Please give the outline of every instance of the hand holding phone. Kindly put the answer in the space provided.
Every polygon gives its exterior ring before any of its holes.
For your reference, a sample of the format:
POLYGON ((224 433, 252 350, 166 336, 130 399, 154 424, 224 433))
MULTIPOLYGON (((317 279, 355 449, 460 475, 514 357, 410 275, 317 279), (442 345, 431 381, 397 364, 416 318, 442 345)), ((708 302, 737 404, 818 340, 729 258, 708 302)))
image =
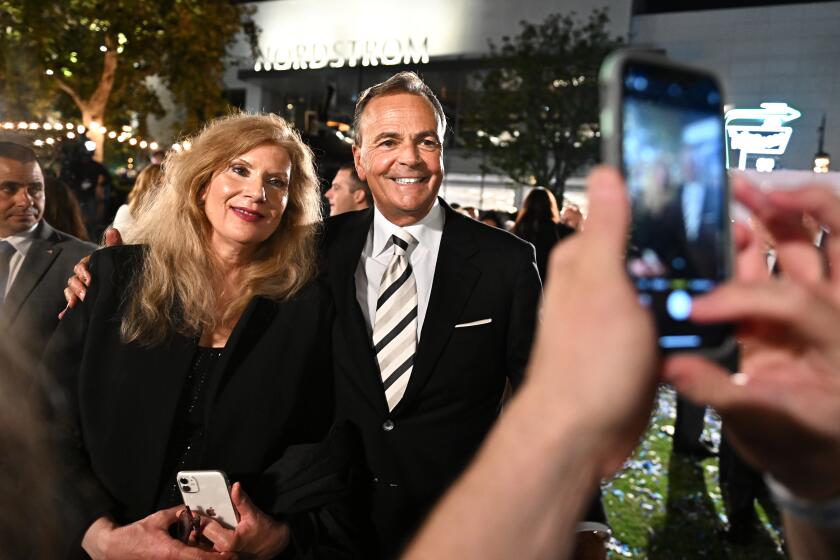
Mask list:
POLYGON ((181 471, 177 473, 176 480, 185 505, 192 511, 216 520, 220 525, 228 529, 235 529, 239 519, 238 515, 231 499, 230 488, 226 475, 222 471, 214 470, 197 470, 195 471, 181 471))
POLYGON ((664 351, 690 350, 710 353, 723 352, 734 342, 730 325, 699 325, 690 320, 693 296, 708 292, 731 276, 733 260, 729 216, 729 188, 725 165, 725 147, 722 92, 719 82, 711 73, 673 63, 661 56, 625 51, 610 55, 601 68, 602 107, 601 118, 602 144, 604 160, 620 169, 626 181, 632 208, 632 222, 627 254, 627 269, 638 292, 640 301, 652 310, 656 319, 659 346, 664 351))

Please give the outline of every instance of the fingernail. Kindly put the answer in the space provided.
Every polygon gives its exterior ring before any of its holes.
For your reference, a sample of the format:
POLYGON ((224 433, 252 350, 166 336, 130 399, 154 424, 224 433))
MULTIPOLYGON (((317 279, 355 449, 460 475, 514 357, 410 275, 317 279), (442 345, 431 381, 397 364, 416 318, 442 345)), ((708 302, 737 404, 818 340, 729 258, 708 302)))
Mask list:
POLYGON ((83 301, 84 301, 86 295, 86 291, 85 290, 81 290, 79 294, 79 298, 83 301))

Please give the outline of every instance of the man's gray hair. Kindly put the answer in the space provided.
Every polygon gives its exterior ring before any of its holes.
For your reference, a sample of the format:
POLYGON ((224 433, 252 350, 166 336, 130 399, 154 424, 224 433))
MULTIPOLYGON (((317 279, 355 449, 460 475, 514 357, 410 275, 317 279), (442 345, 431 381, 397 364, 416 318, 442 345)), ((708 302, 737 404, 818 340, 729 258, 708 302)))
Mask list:
POLYGON ((405 93, 418 95, 426 99, 432 106, 441 129, 446 131, 446 117, 441 103, 429 87, 415 72, 404 71, 396 74, 387 80, 368 88, 362 92, 356 104, 353 121, 353 127, 355 134, 355 145, 360 146, 362 141, 360 124, 363 113, 366 107, 374 98, 386 95, 405 93))

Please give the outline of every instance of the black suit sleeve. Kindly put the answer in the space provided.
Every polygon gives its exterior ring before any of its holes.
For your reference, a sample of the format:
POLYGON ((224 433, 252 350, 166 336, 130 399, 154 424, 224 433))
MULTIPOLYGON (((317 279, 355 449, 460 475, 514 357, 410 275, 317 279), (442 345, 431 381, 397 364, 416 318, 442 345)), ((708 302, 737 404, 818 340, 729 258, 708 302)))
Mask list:
POLYGON ((507 347, 508 373, 511 384, 514 390, 521 384, 530 354, 537 321, 537 314, 542 291, 541 283, 536 264, 533 246, 529 246, 527 251, 522 251, 528 256, 522 262, 515 278, 508 335, 507 347))
POLYGON ((345 421, 332 426, 334 406, 331 327, 334 317, 334 308, 329 292, 321 284, 319 317, 316 332, 319 340, 311 347, 306 367, 306 377, 295 398, 295 433, 289 436, 290 441, 320 443, 297 443, 288 447, 282 456, 265 470, 256 482, 253 498, 264 511, 290 524, 292 542, 280 558, 344 560, 359 557, 359 521, 362 512, 357 511, 362 472, 361 442, 355 428, 345 421))
POLYGON ((62 397, 55 410, 56 419, 55 442, 61 466, 62 492, 66 493, 66 510, 62 512, 66 519, 64 534, 68 540, 69 549, 78 551, 84 533, 96 519, 111 512, 116 504, 92 472, 89 457, 85 448, 80 426, 78 394, 78 381, 86 345, 87 329, 104 285, 109 283, 111 266, 102 266, 101 252, 96 252, 89 263, 92 280, 84 301, 68 312, 61 321, 45 352, 43 364, 58 386, 62 397))

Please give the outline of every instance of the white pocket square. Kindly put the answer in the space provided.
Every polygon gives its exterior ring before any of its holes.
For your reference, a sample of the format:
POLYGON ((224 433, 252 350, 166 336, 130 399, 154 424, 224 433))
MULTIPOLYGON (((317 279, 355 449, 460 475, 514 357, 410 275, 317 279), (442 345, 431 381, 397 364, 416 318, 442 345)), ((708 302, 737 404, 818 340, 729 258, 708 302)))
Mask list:
POLYGON ((493 318, 488 318, 484 319, 466 323, 458 324, 455 325, 455 328, 461 328, 477 326, 491 323, 493 318))

